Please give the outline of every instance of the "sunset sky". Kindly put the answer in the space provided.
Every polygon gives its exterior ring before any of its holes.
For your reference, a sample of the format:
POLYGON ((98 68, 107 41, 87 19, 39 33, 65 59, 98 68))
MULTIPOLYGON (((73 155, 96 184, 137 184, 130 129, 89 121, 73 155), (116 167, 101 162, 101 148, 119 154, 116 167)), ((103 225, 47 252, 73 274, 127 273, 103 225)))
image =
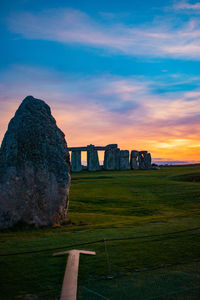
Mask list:
POLYGON ((68 146, 82 146, 93 144, 101 146, 111 143, 117 143, 121 149, 149 150, 155 161, 200 162, 200 2, 195 1, 125 0, 83 0, 39 0, 2 0, 0 6, 0 30, 1 34, 0 59, 0 142, 3 137, 10 119, 23 99, 28 95, 45 100, 50 106, 58 125, 65 134, 68 146))

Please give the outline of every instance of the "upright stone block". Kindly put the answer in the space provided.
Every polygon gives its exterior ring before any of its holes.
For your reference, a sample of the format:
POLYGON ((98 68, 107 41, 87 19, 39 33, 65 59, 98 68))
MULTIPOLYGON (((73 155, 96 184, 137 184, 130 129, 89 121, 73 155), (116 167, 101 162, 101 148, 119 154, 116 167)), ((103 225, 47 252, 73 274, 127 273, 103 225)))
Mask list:
POLYGON ((105 149, 104 158, 104 169, 107 170, 114 170, 115 164, 115 159, 114 154, 112 150, 113 149, 107 149, 106 151, 105 149))
POLYGON ((120 170, 120 150, 121 149, 117 148, 115 150, 115 170, 120 170))
POLYGON ((149 152, 147 155, 147 169, 151 169, 151 155, 149 152))
POLYGON ((87 163, 88 171, 96 171, 100 170, 100 166, 99 161, 97 150, 95 150, 95 146, 93 145, 88 145, 87 148, 87 163))
POLYGON ((151 154, 146 151, 140 151, 138 157, 139 165, 139 169, 150 169, 151 167, 151 154))
POLYGON ((138 155, 139 169, 146 169, 145 164, 145 156, 147 152, 148 151, 140 151, 138 155))
POLYGON ((120 170, 130 170, 129 154, 129 151, 127 150, 121 150, 120 153, 120 170))
POLYGON ((131 156, 130 163, 131 169, 139 169, 138 155, 138 151, 134 150, 131 151, 131 156))
POLYGON ((104 159, 104 169, 107 170, 119 170, 119 157, 120 149, 116 148, 109 148, 111 149, 107 148, 109 149, 105 150, 104 159))
POLYGON ((71 156, 71 171, 74 172, 78 172, 82 171, 81 158, 81 151, 72 151, 71 156))

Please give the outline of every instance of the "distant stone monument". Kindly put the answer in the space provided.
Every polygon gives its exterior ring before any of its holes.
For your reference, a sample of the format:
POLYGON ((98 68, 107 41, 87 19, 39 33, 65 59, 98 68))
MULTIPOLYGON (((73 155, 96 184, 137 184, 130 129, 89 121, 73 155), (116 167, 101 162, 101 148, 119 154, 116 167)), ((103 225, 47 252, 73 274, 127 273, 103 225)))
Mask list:
POLYGON ((0 229, 8 228, 13 226, 18 223, 25 223, 37 227, 54 224, 65 220, 68 208, 68 200, 70 181, 70 176, 69 172, 70 166, 69 154, 63 132, 57 127, 55 119, 52 117, 50 108, 44 101, 28 96, 23 101, 10 122, 2 143, 0 151, 0 229))
POLYGON ((128 170, 133 169, 131 170, 144 169, 151 169, 151 154, 146 151, 142 151, 132 150, 130 160, 129 159, 129 150, 120 150, 117 144, 110 144, 106 146, 96 146, 91 144, 85 147, 69 147, 68 150, 71 151, 71 168, 72 172, 80 172, 81 170, 96 171, 104 169, 105 170, 128 170), (81 166, 81 151, 87 151, 87 166, 81 166), (98 156, 98 151, 105 151, 104 155, 104 159, 103 166, 100 166, 98 156))

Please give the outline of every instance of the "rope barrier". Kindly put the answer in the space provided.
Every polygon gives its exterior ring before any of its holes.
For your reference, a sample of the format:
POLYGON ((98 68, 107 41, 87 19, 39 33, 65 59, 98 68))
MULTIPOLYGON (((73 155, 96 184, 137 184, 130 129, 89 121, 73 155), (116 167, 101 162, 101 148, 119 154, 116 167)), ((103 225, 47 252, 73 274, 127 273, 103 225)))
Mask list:
POLYGON ((112 241, 125 240, 138 239, 145 238, 158 237, 170 235, 182 233, 192 231, 199 230, 200 228, 200 227, 195 227, 197 228, 193 228, 185 230, 184 230, 173 232, 171 232, 163 234, 158 234, 147 236, 148 235, 144 236, 133 237, 121 238, 112 238, 106 240, 108 241, 112 241))
MULTIPOLYGON (((20 252, 6 253, 0 254, 0 257, 11 256, 28 254, 32 254, 46 252, 63 249, 67 249, 76 247, 94 244, 104 242, 105 240, 105 239, 101 239, 99 240, 91 241, 87 242, 74 244, 70 245, 67 245, 59 247, 49 248, 37 250, 28 251, 20 252)), ((148 238, 161 237, 166 237, 164 236, 179 234, 187 232, 195 231, 200 229, 200 227, 195 227, 197 228, 192 228, 184 230, 172 232, 161 234, 148 235, 138 236, 129 237, 121 238, 110 238, 106 239, 106 241, 115 241, 132 240, 148 238)))
MULTIPOLYGON (((155 271, 161 269, 166 269, 172 267, 174 267, 182 265, 182 266, 191 264, 195 263, 200 262, 200 259, 195 259, 187 262, 171 263, 165 264, 154 266, 147 268, 140 269, 136 269, 132 271, 128 271, 128 273, 115 273, 113 276, 113 278, 125 277, 134 275, 138 273, 148 272, 151 271, 155 271)), ((107 276, 102 276, 101 278, 102 280, 109 279, 107 276)), ((100 279, 98 278, 94 281, 99 281, 100 279)))
MULTIPOLYGON (((128 273, 116 273, 112 276, 113 280, 114 278, 127 277, 140 273, 143 273, 151 271, 155 271, 161 269, 166 269, 171 267, 182 266, 190 265, 191 264, 200 262, 200 259, 194 259, 186 262, 172 263, 171 263, 154 266, 147 268, 140 269, 136 269, 132 271, 128 271, 128 273)), ((110 279, 112 278, 108 278, 108 276, 96 276, 91 279, 89 279, 93 282, 101 281, 110 279)), ((50 280, 50 281, 54 286, 55 287, 47 290, 56 290, 56 287, 61 287, 61 283, 55 283, 55 279, 53 279, 50 280)), ((38 277, 36 275, 33 279, 32 275, 30 279, 26 278, 25 282, 29 284, 31 282, 32 282, 34 278, 35 280, 40 279, 39 274, 38 277)), ((17 280, 6 280, 5 279, 4 284, 10 284, 14 282, 15 282, 16 284, 17 280)), ((54 278, 55 278, 55 274, 54 273, 54 278)))

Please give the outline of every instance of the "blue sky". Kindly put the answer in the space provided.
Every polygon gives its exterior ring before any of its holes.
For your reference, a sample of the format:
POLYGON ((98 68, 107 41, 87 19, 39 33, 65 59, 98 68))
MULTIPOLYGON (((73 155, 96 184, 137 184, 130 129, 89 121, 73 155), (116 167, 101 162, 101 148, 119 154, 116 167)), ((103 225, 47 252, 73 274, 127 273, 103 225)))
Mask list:
POLYGON ((102 145, 110 143, 118 143, 121 148, 151 151, 155 159, 172 160, 198 161, 200 154, 199 129, 200 113, 200 2, 196 1, 90 1, 52 1, 13 0, 1 2, 0 30, 1 34, 0 81, 0 140, 5 133, 9 120, 24 97, 29 94, 45 100, 50 106, 59 126, 65 133, 68 144, 72 146, 86 145, 91 143, 102 145))

